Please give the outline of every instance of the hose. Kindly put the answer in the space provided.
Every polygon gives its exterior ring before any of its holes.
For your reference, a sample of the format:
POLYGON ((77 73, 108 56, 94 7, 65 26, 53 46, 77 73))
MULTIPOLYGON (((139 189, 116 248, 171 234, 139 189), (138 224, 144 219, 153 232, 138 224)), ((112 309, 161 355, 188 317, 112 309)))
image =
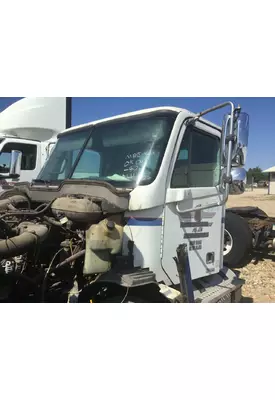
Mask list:
POLYGON ((19 225, 19 227, 22 232, 20 235, 7 239, 0 241, 0 257, 12 257, 23 254, 33 247, 36 243, 45 239, 48 233, 48 230, 46 226, 37 224, 30 224, 24 223, 19 225))
POLYGON ((73 261, 74 261, 82 256, 86 255, 85 254, 85 249, 78 252, 79 253, 74 254, 63 261, 55 266, 54 270, 56 270, 56 269, 72 262, 73 261))
POLYGON ((79 253, 74 254, 55 266, 56 267, 52 268, 53 261, 54 261, 56 257, 63 249, 60 249, 54 256, 45 275, 42 286, 41 295, 41 302, 44 302, 47 280, 49 273, 54 271, 58 268, 66 265, 75 260, 79 258, 85 254, 85 249, 78 252, 79 253))
POLYGON ((47 206, 49 204, 45 203, 40 204, 34 211, 36 212, 41 210, 40 209, 47 206))
POLYGON ((50 224, 58 227, 63 228, 63 226, 61 222, 57 221, 53 218, 47 217, 48 216, 43 216, 43 219, 50 224))
POLYGON ((28 200, 25 196, 21 195, 14 195, 10 197, 9 198, 0 200, 0 210, 4 210, 8 208, 10 205, 15 206, 21 203, 25 203, 29 201, 28 200))
POLYGON ((55 200, 54 198, 51 202, 46 205, 44 209, 37 211, 16 211, 4 214, 2 217, 3 218, 7 217, 8 216, 14 216, 18 215, 31 216, 36 217, 43 214, 45 212, 50 208, 52 204, 55 200))
POLYGON ((44 302, 46 289, 47 279, 52 267, 52 265, 58 254, 65 250, 62 248, 56 252, 51 261, 48 269, 44 277, 43 284, 42 282, 41 295, 41 302, 44 302))

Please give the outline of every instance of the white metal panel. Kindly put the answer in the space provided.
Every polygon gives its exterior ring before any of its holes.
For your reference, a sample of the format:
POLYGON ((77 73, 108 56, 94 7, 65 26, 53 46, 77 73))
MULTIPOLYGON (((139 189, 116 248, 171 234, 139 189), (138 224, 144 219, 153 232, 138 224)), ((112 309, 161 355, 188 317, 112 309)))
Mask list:
POLYGON ((163 107, 150 108, 122 114, 98 120, 93 121, 66 129, 62 134, 65 133, 72 131, 79 130, 84 128, 88 128, 95 125, 102 123, 115 121, 118 120, 126 119, 137 116, 142 115, 154 113, 157 111, 163 111, 167 110, 174 111, 179 113, 183 109, 169 106, 165 107, 166 106, 161 106, 163 107))
POLYGON ((163 220, 163 206, 146 210, 126 213, 125 217, 128 219, 127 224, 124 228, 123 245, 123 254, 128 255, 128 241, 134 241, 134 247, 133 251, 134 259, 134 266, 139 267, 148 268, 156 274, 156 278, 158 282, 164 282, 169 285, 171 282, 164 271, 161 267, 161 255, 163 220))
POLYGON ((66 128, 66 97, 39 97, 35 98, 25 98, 18 101, 13 104, 0 113, 0 134, 6 134, 28 139, 43 141, 50 139, 54 135, 62 131, 66 128))
MULTIPOLYGON (((97 120, 71 127, 61 132, 61 134, 65 134, 72 131, 76 131, 80 130, 84 128, 88 128, 94 126, 98 124, 115 121, 126 119, 128 119, 136 116, 150 114, 154 113, 158 111, 173 111, 178 113, 182 113, 183 112, 189 115, 194 115, 196 114, 190 112, 187 110, 181 108, 169 106, 160 106, 162 107, 158 107, 140 110, 126 113, 98 120, 97 120)), ((216 125, 212 123, 210 124, 215 128, 221 129, 216 125)), ((206 121, 205 119, 201 118, 199 119, 202 121, 206 121)))
MULTIPOLYGON (((224 214, 224 206, 219 206, 199 212, 187 212, 187 210, 219 202, 223 199, 217 187, 170 188, 170 183, 174 167, 186 127, 184 123, 177 141, 170 153, 170 168, 167 176, 166 201, 164 220, 162 262, 162 266, 174 284, 179 283, 178 272, 173 257, 176 256, 176 250, 179 244, 186 243, 188 247, 189 258, 192 280, 219 272, 222 263, 222 245, 221 236, 223 232, 223 226, 222 222, 224 214), (207 263, 207 255, 214 252, 214 262, 207 263)), ((220 137, 220 132, 199 122, 196 122, 196 127, 215 136, 220 137)), ((191 174, 195 172, 191 170, 191 174)))

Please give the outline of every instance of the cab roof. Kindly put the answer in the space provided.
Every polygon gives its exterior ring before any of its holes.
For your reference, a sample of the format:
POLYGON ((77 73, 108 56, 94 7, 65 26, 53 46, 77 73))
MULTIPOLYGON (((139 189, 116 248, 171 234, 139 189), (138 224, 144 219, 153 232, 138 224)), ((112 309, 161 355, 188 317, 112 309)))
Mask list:
MULTIPOLYGON (((58 136, 74 131, 76 131, 83 128, 87 128, 103 123, 107 122, 112 121, 129 118, 133 116, 137 116, 145 114, 153 113, 159 111, 159 112, 164 111, 162 112, 168 111, 173 112, 177 114, 184 110, 185 109, 175 107, 167 106, 163 106, 161 107, 151 108, 130 112, 121 114, 110 117, 97 120, 71 127, 61 132, 60 132, 58 136)), ((188 112, 187 109, 186 112, 188 112)))
MULTIPOLYGON (((97 120, 71 127, 59 133, 58 136, 59 137, 71 132, 76 132, 84 128, 88 128, 94 126, 111 121, 117 121, 115 120, 125 119, 136 116, 149 114, 157 112, 171 112, 177 114, 181 112, 186 112, 187 115, 193 116, 198 115, 186 109, 177 107, 167 106, 160 106, 162 107, 149 108, 135 111, 121 114, 110 117, 97 120)), ((221 127, 203 118, 200 118, 200 121, 205 122, 209 124, 214 128, 220 130, 221 127)))

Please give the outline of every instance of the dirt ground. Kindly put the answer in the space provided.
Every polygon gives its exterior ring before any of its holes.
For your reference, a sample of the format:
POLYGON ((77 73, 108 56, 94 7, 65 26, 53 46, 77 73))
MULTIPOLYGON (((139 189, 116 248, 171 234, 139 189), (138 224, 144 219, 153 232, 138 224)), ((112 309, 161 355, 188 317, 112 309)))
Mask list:
MULTIPOLYGON (((240 274, 240 278, 244 279, 245 283, 243 289, 244 302, 270 303, 275 302, 275 254, 263 257, 261 254, 256 254, 258 262, 256 264, 251 263, 236 271, 240 274)), ((275 217, 275 196, 267 194, 267 189, 255 189, 252 191, 247 191, 241 195, 230 196, 227 203, 227 207, 242 206, 256 206, 260 208, 270 216, 275 217)))

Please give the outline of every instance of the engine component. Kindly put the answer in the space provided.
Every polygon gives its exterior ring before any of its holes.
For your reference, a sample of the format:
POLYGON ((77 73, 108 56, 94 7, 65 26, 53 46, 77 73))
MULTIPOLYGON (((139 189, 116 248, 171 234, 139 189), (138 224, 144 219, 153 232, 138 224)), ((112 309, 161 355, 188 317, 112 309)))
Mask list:
MULTIPOLYGON (((125 222, 123 217, 124 211, 117 207, 115 202, 84 194, 65 194, 48 202, 31 200, 21 192, 15 192, 0 197, 0 286, 9 287, 10 292, 1 298, 8 298, 14 301, 22 301, 22 299, 38 301, 76 301, 83 289, 91 285, 105 272, 110 270, 115 260, 113 256, 120 253, 122 246, 123 227, 125 222), (105 200, 105 208, 102 204, 105 200)), ((119 192, 112 193, 108 188, 103 188, 119 202, 120 198, 119 192)), ((123 201, 128 200, 123 196, 123 201)))
POLYGON ((60 197, 55 200, 52 205, 52 211, 55 216, 60 219, 64 216, 70 220, 74 222, 83 223, 97 223, 102 217, 102 211, 99 205, 95 203, 87 197, 82 198, 66 197, 60 197))
POLYGON ((86 248, 83 272, 84 275, 89 275, 107 272, 111 266, 111 255, 117 254, 120 252, 122 245, 123 227, 119 216, 114 216, 101 221, 95 225, 91 225, 89 229, 86 232, 86 248))
POLYGON ((0 210, 2 211, 7 210, 11 205, 11 207, 13 210, 15 206, 20 205, 22 206, 27 204, 29 203, 28 199, 24 196, 20 195, 14 195, 5 199, 0 200, 0 210))
POLYGON ((76 192, 84 196, 95 198, 101 201, 101 207, 104 212, 113 213, 125 212, 129 206, 129 189, 117 189, 107 182, 89 181, 89 185, 82 180, 78 180, 74 179, 73 182, 69 180, 62 181, 59 186, 54 189, 49 190, 43 186, 43 189, 40 184, 28 183, 20 184, 20 191, 26 194, 27 197, 33 199, 31 200, 38 203, 45 202, 50 202, 57 198, 68 197, 73 196, 76 192))
POLYGON ((2 219, 0 219, 0 233, 1 239, 3 239, 9 236, 11 236, 13 235, 13 231, 9 225, 2 219))
POLYGON ((13 257, 22 254, 26 252, 39 241, 43 241, 47 236, 48 232, 48 228, 44 225, 27 222, 22 222, 18 227, 20 234, 17 236, 0 241, 0 256, 5 257, 13 257))
POLYGON ((1 263, 2 268, 4 268, 6 274, 7 274, 11 273, 15 271, 15 262, 12 260, 3 260, 1 263))

